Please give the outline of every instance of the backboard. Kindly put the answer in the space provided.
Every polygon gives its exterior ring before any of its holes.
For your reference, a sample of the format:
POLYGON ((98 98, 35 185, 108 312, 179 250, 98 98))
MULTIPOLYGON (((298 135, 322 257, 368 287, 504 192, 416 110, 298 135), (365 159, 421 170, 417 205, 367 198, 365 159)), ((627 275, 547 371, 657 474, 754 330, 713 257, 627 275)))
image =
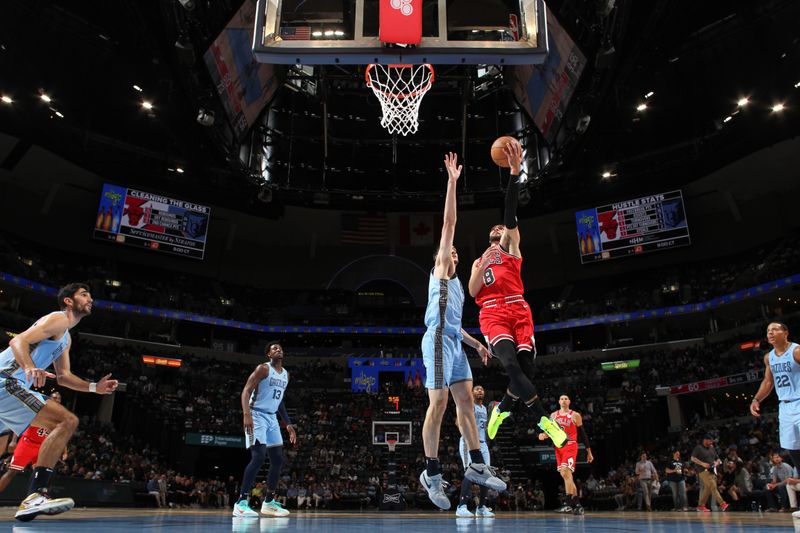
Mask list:
POLYGON ((380 0, 258 0, 252 52, 261 63, 314 65, 337 64, 349 65, 384 64, 494 64, 542 64, 547 54, 547 30, 544 0, 416 0, 422 8, 422 38, 418 46, 386 46, 379 38, 379 20, 380 0))
POLYGON ((408 421, 372 421, 372 444, 380 446, 388 446, 388 440, 396 440, 396 446, 410 446, 412 443, 412 422, 408 421))

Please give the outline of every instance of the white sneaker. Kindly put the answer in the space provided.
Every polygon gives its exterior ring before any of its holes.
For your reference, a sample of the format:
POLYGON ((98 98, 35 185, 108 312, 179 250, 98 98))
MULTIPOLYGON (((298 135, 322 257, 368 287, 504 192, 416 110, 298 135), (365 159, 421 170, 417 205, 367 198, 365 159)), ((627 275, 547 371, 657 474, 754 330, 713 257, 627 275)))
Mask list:
POLYGON ((497 491, 502 492, 506 490, 507 486, 503 480, 496 476, 496 472, 494 468, 481 463, 471 463, 465 472, 465 478, 473 482, 497 491))
POLYGON ((457 507, 456 512, 456 516, 462 518, 470 518, 475 516, 469 510, 467 506, 468 505, 462 504, 457 507))
POLYGON ((438 507, 444 510, 448 510, 451 506, 449 499, 444 491, 444 486, 450 485, 447 482, 443 481, 441 474, 431 477, 427 476, 427 471, 423 470, 419 477, 420 484, 427 490, 430 500, 438 507))
POLYGON ((233 513, 232 513, 234 517, 248 517, 255 518, 259 517, 259 514, 249 506, 247 500, 242 499, 236 503, 233 509, 233 513))
POLYGON ((261 508, 261 513, 267 515, 277 517, 289 516, 290 512, 282 506, 279 502, 273 500, 269 502, 263 502, 261 508))
POLYGON ((51 515, 59 514, 68 511, 74 507, 74 501, 70 498, 51 498, 46 494, 42 494, 35 492, 29 495, 21 502, 15 515, 16 519, 22 521, 30 521, 40 514, 51 515))
POLYGON ((479 506, 476 511, 476 516, 479 517, 493 518, 495 515, 492 510, 492 509, 485 506, 479 506))
POLYGON ((796 511, 795 510, 792 514, 792 517, 795 519, 800 519, 800 510, 796 511))

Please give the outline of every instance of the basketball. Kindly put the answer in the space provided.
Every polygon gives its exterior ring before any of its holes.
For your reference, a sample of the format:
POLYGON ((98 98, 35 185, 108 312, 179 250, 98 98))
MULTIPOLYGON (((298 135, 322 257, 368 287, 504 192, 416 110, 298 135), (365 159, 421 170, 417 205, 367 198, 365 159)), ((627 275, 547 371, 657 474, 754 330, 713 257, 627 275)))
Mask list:
POLYGON ((510 136, 503 136, 496 139, 492 145, 491 150, 491 156, 494 163, 501 167, 506 168, 510 167, 509 163, 504 151, 505 146, 509 143, 515 143, 519 144, 518 140, 510 136))

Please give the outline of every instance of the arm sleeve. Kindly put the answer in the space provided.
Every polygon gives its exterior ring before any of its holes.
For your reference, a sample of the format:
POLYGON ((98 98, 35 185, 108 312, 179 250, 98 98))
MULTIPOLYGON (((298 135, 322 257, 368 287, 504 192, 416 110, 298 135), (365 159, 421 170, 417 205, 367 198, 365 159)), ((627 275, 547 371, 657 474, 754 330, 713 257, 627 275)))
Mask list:
POLYGON ((287 425, 293 425, 290 418, 284 401, 281 401, 277 411, 281 418, 285 423, 287 425))
POLYGON ((577 428, 578 430, 578 436, 581 442, 584 444, 586 448, 591 448, 590 443, 588 437, 588 436, 583 425, 582 425, 577 428))
POLYGON ((504 224, 506 228, 513 229, 517 227, 517 207, 519 195, 519 176, 511 174, 509 178, 508 187, 506 193, 505 201, 504 224))

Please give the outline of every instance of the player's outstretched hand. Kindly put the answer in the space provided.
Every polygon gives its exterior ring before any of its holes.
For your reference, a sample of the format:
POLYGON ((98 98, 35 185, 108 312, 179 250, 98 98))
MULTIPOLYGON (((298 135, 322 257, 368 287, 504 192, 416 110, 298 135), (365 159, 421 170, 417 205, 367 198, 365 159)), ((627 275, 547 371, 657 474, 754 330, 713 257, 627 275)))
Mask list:
POLYGON ((112 374, 110 372, 97 382, 96 389, 96 394, 110 394, 114 392, 117 388, 119 383, 117 379, 110 379, 112 374))
POLYGON ((507 142, 503 150, 508 160, 510 168, 512 174, 519 174, 522 157, 522 148, 520 142, 507 142))
POLYGON ((444 163, 446 168, 448 172, 449 179, 453 180, 457 180, 460 176, 462 169, 462 165, 457 165, 457 156, 454 152, 450 152, 445 155, 444 163))

